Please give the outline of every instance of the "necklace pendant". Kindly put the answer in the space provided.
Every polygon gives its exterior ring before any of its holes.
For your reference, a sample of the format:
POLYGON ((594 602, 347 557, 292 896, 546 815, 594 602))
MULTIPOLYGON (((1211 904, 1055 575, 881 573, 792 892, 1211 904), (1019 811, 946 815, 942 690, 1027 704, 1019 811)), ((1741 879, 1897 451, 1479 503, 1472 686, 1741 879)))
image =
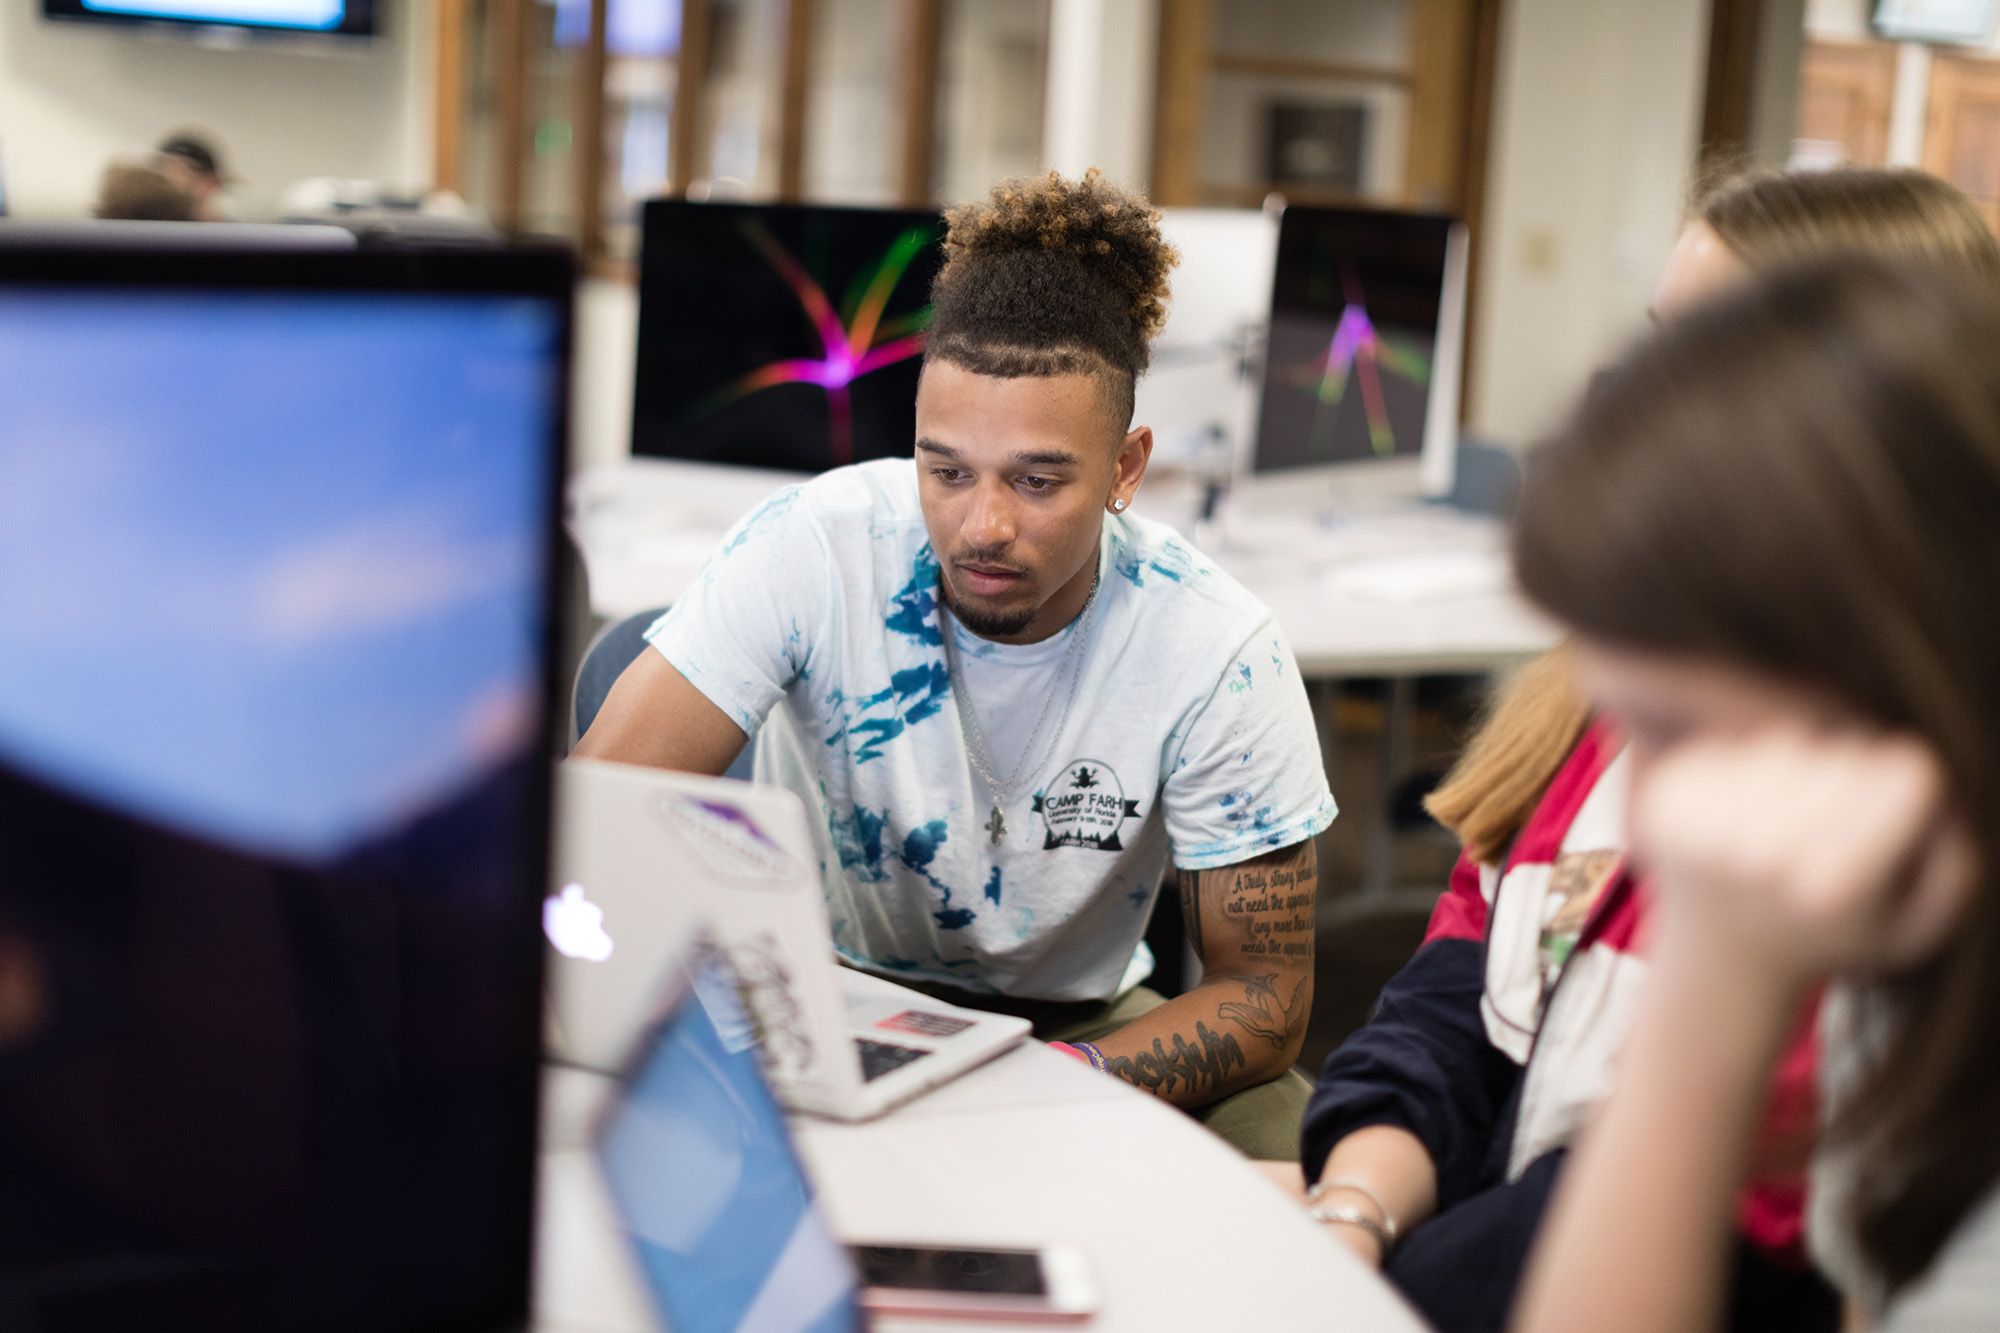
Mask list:
POLYGON ((996 803, 992 808, 990 817, 985 826, 990 835, 991 845, 997 847, 1001 844, 1006 832, 1006 828, 1003 813, 996 803))

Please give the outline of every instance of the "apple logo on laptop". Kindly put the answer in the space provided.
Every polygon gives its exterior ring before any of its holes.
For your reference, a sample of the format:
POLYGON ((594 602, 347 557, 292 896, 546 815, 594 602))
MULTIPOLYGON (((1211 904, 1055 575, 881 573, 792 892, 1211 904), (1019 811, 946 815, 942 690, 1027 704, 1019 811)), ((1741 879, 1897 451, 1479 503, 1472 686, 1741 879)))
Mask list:
POLYGON ((588 900, 581 884, 572 883, 545 899, 543 911, 544 932, 553 947, 564 956, 594 962, 606 961, 613 953, 613 940, 603 926, 603 909, 588 900))

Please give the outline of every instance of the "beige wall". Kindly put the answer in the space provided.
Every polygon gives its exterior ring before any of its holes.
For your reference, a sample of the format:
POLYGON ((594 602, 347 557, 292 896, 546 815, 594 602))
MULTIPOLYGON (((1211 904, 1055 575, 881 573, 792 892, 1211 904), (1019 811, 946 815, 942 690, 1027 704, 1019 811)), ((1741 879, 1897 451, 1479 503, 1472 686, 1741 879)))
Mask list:
POLYGON ((1549 428, 1596 367, 1643 326, 1652 288, 1674 238, 1696 156, 1705 72, 1708 4, 1703 0, 1510 0, 1504 9, 1484 236, 1480 244, 1476 381, 1469 407, 1471 430, 1517 446, 1549 428))

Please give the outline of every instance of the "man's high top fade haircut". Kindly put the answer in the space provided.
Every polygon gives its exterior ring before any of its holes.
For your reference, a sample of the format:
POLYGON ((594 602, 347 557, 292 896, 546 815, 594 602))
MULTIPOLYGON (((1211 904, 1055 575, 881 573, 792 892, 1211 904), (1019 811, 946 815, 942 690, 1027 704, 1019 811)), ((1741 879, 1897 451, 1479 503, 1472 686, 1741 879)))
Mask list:
POLYGON ((1135 383, 1150 361, 1150 343, 1166 322, 1167 274, 1179 257, 1158 231, 1159 213, 1140 196, 1108 183, 1095 167, 1075 182, 1052 173, 1040 179, 1008 181, 995 187, 988 201, 947 212, 946 261, 933 288, 934 315, 925 355, 978 374, 1003 378, 1089 373, 1102 379, 1121 434, 1131 422, 1135 383))

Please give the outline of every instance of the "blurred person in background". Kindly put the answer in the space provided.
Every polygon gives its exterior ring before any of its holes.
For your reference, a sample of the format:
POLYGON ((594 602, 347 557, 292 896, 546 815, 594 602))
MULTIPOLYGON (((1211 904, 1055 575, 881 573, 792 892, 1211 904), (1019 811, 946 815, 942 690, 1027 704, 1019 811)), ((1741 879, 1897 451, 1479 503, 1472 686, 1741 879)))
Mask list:
POLYGON ((1957 269, 1852 258, 1812 261, 1690 311, 1603 374, 1568 423, 1530 462, 1514 552, 1523 589, 1572 630, 1578 678, 1631 754, 1631 850, 1653 892, 1648 977, 1619 1060, 1618 1080, 1560 1185, 1524 1288, 1523 1328, 1671 1330, 1712 1326, 1723 1300, 1738 1193, 1751 1165, 1772 1068, 1794 1026, 1824 991, 1819 1045, 1826 1124, 1813 1164, 1808 1240, 1849 1305, 1847 1327, 1892 1330, 1993 1328, 2000 1297, 2000 923, 2000 631, 1991 613, 1991 573, 2000 559, 2000 294, 1957 269))
POLYGON ((227 169, 223 156, 213 136, 201 131, 181 130, 171 134, 161 142, 155 153, 153 166, 188 192, 195 201, 195 217, 200 220, 216 221, 227 220, 220 198, 236 179, 227 169))
MULTIPOLYGON (((1464 852, 1417 955, 1384 988, 1374 1018, 1328 1057, 1305 1121, 1302 1162, 1321 1218, 1369 1263, 1378 1263, 1429 1319, 1448 1331, 1502 1326, 1572 1138, 1609 1091, 1643 977, 1650 890, 1626 865, 1627 737, 1601 719, 1575 679, 1574 651, 1565 645, 1525 668, 1504 689, 1458 765, 1429 802, 1432 813, 1460 838, 1464 852)), ((1652 315, 1665 319, 1772 266, 1806 255, 1853 252, 1922 257, 1989 283, 2000 277, 2000 249, 1966 196, 1941 180, 1912 170, 1846 169, 1730 176, 1701 191, 1660 278, 1652 315)), ((1738 1201, 1731 1322, 1741 1328, 1831 1328, 1835 1304, 1802 1255, 1803 1163, 1812 1127, 1813 1047, 1809 1025, 1801 1023, 1773 1080, 1758 1170, 1738 1201)))
POLYGON ((199 202, 191 192, 165 173, 152 167, 131 163, 113 163, 104 171, 92 216, 110 220, 161 221, 192 221, 198 218, 199 202))

